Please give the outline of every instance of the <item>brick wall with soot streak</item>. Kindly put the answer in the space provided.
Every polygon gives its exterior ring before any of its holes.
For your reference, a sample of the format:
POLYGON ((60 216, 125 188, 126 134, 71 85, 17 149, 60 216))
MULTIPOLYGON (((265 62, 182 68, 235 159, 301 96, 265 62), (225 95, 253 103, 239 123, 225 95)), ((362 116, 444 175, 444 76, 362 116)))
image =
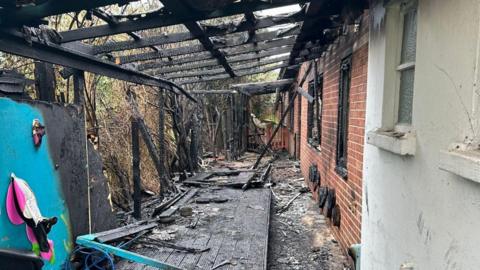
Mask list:
MULTIPOLYGON (((337 201, 341 214, 341 223, 339 227, 332 226, 335 237, 345 249, 361 240, 362 176, 366 93, 368 53, 368 26, 367 13, 365 13, 361 21, 359 31, 339 38, 329 48, 326 54, 321 58, 316 60, 318 65, 318 74, 323 74, 323 80, 322 137, 321 151, 314 148, 307 143, 307 114, 308 100, 299 94, 300 102, 295 101, 294 114, 294 125, 292 130, 288 132, 289 136, 287 148, 292 156, 294 152, 293 142, 295 134, 300 134, 300 160, 302 173, 310 187, 315 199, 318 200, 318 193, 309 182, 309 167, 317 164, 321 180, 321 186, 327 186, 335 189, 337 201), (346 55, 351 55, 352 62, 351 77, 351 84, 349 96, 348 142, 347 163, 348 176, 345 180, 335 172, 337 139, 337 128, 340 70, 341 61, 346 55)), ((308 83, 313 80, 313 67, 301 87, 308 93, 308 83)), ((303 63, 296 81, 301 81, 308 68, 309 63, 303 63)), ((287 105, 288 97, 284 101, 287 105)))

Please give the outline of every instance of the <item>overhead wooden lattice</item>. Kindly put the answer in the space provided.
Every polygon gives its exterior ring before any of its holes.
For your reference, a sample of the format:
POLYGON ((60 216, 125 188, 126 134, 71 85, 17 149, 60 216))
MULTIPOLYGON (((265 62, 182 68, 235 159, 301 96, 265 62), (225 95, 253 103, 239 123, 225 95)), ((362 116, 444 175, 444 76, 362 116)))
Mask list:
POLYGON ((144 14, 122 15, 108 14, 101 7, 112 4, 125 5, 133 1, 96 0, 83 1, 43 0, 20 6, 13 1, 0 1, 0 50, 19 55, 76 69, 88 71, 135 83, 151 85, 186 94, 181 85, 246 76, 281 69, 284 78, 294 78, 301 63, 320 57, 328 45, 339 35, 345 22, 352 13, 356 14, 366 6, 366 1, 336 0, 316 0, 312 1, 298 0, 209 0, 205 1, 183 0, 160 0, 162 8, 144 14), (105 24, 57 33, 42 24, 44 17, 85 10, 102 20, 105 24), (100 45, 93 46, 81 41, 118 34, 126 34, 132 39, 124 41, 110 41, 100 45), (259 16, 258 11, 287 6, 294 4, 300 5, 301 9, 291 13, 259 16), (183 24, 188 31, 166 34, 150 34, 145 30, 183 24), (163 49, 164 44, 179 44, 170 49, 163 49), (345 19, 340 14, 348 14, 345 19))

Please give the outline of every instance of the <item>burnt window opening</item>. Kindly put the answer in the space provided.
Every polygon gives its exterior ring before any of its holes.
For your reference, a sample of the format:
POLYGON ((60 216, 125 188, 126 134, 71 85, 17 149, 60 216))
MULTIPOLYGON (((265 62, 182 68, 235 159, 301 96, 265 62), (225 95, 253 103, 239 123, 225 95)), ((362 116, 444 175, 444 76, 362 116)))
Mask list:
POLYGON ((336 171, 342 178, 347 179, 347 162, 348 140, 348 129, 349 107, 349 98, 351 79, 351 57, 347 57, 342 61, 340 70, 339 93, 338 107, 337 134, 336 171))
POLYGON ((315 80, 310 82, 308 89, 308 94, 314 98, 312 102, 308 103, 307 114, 307 139, 309 144, 314 147, 319 147, 321 144, 321 132, 322 112, 323 90, 323 76, 319 75, 315 80))
MULTIPOLYGON (((294 111, 292 107, 289 112, 289 130, 291 133, 294 129, 294 111)), ((289 104, 293 97, 293 92, 290 91, 288 94, 288 104, 289 104)))

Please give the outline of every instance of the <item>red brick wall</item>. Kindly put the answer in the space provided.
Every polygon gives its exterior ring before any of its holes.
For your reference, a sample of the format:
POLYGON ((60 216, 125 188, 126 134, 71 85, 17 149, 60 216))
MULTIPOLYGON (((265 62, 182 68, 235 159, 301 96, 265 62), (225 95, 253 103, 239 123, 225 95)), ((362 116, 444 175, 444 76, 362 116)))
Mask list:
MULTIPOLYGON (((320 151, 309 145, 307 141, 307 114, 308 100, 302 96, 298 95, 301 100, 301 114, 298 115, 298 102, 295 102, 295 123, 293 131, 289 133, 291 137, 288 143, 293 143, 293 133, 300 132, 300 160, 302 173, 308 184, 309 167, 316 163, 320 172, 322 186, 327 186, 336 190, 337 203, 341 210, 341 224, 339 228, 333 227, 335 236, 344 248, 348 248, 352 244, 360 242, 361 236, 362 174, 366 93, 368 50, 368 25, 365 14, 359 32, 341 37, 331 46, 323 58, 317 59, 319 74, 323 73, 324 83, 323 91, 322 126, 322 142, 320 151), (352 59, 351 86, 349 100, 348 146, 347 161, 347 167, 348 175, 346 181, 335 172, 338 104, 339 90, 339 77, 341 60, 351 52, 352 59), (301 127, 298 126, 297 118, 301 116, 301 127)), ((308 92, 308 82, 313 80, 313 68, 302 86, 304 90, 308 92)), ((298 75, 297 81, 302 80, 309 63, 304 63, 298 75)), ((288 146, 289 151, 293 155, 293 146, 288 146)), ((314 192, 314 198, 318 199, 317 192, 314 192)))

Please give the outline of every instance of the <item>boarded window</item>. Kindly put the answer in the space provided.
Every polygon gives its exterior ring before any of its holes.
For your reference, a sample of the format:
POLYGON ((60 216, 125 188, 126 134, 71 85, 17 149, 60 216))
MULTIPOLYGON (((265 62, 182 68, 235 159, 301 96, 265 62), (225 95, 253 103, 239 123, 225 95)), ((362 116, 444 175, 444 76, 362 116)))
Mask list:
POLYGON ((337 140, 336 163, 336 172, 345 179, 347 176, 347 163, 348 129, 349 107, 349 97, 351 78, 351 58, 349 57, 342 61, 340 71, 339 93, 338 106, 338 111, 337 140))

